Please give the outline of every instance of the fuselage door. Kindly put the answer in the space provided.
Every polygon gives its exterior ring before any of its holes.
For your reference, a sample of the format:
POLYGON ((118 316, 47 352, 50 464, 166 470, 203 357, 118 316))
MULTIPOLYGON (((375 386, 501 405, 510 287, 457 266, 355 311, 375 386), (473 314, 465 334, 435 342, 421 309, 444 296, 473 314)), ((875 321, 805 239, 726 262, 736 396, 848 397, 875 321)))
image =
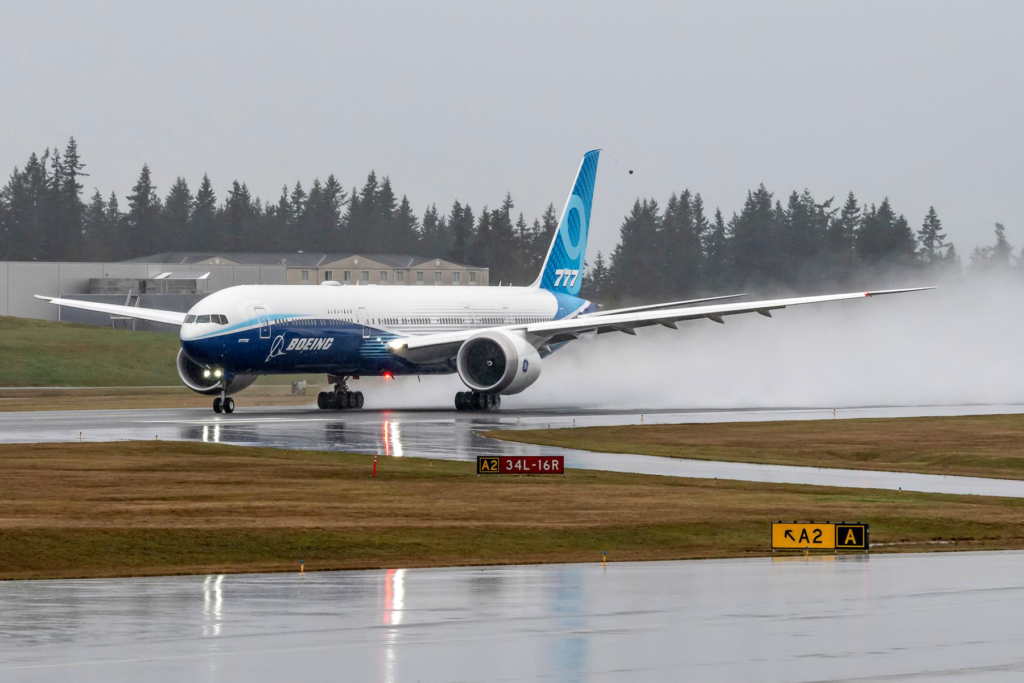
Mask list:
POLYGON ((361 326, 362 324, 362 338, 369 338, 370 336, 369 318, 367 310, 365 307, 358 307, 358 321, 361 326))
POLYGON ((260 339, 270 339, 272 335, 271 324, 270 318, 267 311, 264 307, 258 306, 254 308, 259 327, 259 335, 260 339))
POLYGON ((474 324, 472 311, 470 307, 465 307, 464 309, 463 322, 467 328, 471 328, 474 324))

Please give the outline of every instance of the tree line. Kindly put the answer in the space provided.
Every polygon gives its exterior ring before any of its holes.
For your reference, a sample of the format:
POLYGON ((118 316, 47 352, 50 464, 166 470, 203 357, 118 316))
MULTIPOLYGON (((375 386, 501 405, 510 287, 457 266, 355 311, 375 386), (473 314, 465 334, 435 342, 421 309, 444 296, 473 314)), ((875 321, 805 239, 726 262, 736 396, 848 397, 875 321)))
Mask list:
MULTIPOLYGON (((431 203, 419 217, 405 195, 399 196, 388 177, 370 172, 362 186, 346 190, 334 175, 284 187, 276 203, 253 196, 244 182, 235 181, 221 199, 205 173, 196 190, 181 176, 161 195, 146 164, 123 204, 116 193, 83 195, 86 168, 73 136, 61 152, 55 148, 31 154, 23 167, 16 167, 0 192, 0 260, 117 260, 166 251, 215 251, 412 253, 489 267, 491 283, 527 284, 535 278, 559 220, 553 203, 532 222, 516 211, 510 192, 492 209, 485 205, 478 211, 456 199, 446 213, 431 203)), ((611 254, 597 253, 588 264, 583 290, 589 297, 605 302, 683 298, 716 292, 797 289, 828 285, 856 286, 879 273, 961 271, 960 259, 933 207, 916 228, 884 198, 878 203, 862 204, 851 191, 841 206, 833 206, 833 198, 820 203, 807 191, 790 193, 784 204, 763 186, 749 192, 741 209, 726 219, 721 209, 707 210, 700 194, 686 190, 671 195, 662 207, 654 198, 638 199, 620 226, 620 240, 611 254)), ((997 223, 995 244, 972 252, 971 269, 1014 268, 1015 259, 1003 226, 997 223)))

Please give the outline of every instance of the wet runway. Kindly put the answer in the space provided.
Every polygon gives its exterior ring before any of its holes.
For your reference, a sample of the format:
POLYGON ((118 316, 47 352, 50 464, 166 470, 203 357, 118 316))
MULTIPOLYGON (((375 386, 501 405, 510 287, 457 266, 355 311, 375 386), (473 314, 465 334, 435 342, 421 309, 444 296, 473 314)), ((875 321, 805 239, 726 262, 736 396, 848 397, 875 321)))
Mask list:
POLYGON ((1024 412, 1021 405, 874 407, 833 410, 798 409, 640 412, 636 411, 559 410, 502 411, 493 413, 460 413, 453 411, 351 411, 331 412, 299 408, 242 408, 233 415, 217 415, 206 409, 36 412, 0 413, 0 442, 17 443, 52 441, 105 441, 129 439, 185 440, 294 448, 311 448, 370 453, 396 457, 415 456, 449 459, 472 459, 481 454, 564 454, 567 467, 675 476, 934 492, 1024 497, 1024 481, 804 467, 793 467, 674 459, 626 454, 606 454, 508 443, 481 437, 477 432, 484 430, 630 424, 736 421, 1010 413, 1024 412))
POLYGON ((623 564, 397 570, 298 574, 0 583, 0 680, 21 683, 61 680, 85 682, 224 681, 669 681, 1018 681, 1024 678, 1024 553, 989 553, 803 558, 623 564))

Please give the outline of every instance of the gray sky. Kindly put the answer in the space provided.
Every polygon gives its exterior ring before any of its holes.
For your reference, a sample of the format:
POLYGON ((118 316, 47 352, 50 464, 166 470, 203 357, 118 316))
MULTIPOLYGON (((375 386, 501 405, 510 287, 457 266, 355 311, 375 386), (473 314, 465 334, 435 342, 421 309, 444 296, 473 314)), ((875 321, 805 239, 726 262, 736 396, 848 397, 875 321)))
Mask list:
POLYGON ((932 203, 964 258, 975 244, 990 242, 993 221, 1005 222, 1013 246, 1024 247, 1024 41, 1024 2, 610 2, 578 4, 518 1, 510 3, 166 3, 24 3, 8 5, 0 29, 0 160, 5 174, 33 152, 75 136, 88 167, 87 188, 126 195, 144 162, 149 162, 162 195, 179 174, 195 188, 206 170, 222 198, 232 179, 244 180, 262 198, 277 199, 282 184, 336 174, 345 186, 362 183, 371 168, 388 175, 421 214, 428 201, 447 209, 454 198, 495 207, 508 189, 527 218, 537 217, 550 200, 560 209, 583 151, 602 146, 590 252, 612 248, 622 218, 638 194, 664 201, 673 189, 701 191, 709 208, 739 209, 747 189, 763 182, 784 200, 790 190, 808 187, 819 200, 854 190, 860 199, 877 203, 886 194, 916 229, 932 203))

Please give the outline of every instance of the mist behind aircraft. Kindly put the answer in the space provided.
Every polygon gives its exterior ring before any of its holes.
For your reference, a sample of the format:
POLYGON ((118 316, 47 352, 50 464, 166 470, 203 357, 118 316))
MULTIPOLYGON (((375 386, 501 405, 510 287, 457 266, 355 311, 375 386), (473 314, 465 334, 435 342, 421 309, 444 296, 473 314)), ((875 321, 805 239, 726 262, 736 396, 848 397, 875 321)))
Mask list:
MULTIPOLYGON (((735 316, 722 325, 709 320, 680 323, 678 332, 658 327, 637 330, 638 339, 615 333, 577 342, 572 353, 556 353, 545 360, 541 379, 525 394, 505 398, 505 408, 711 409, 716 408, 837 408, 862 406, 1024 403, 1024 364, 1021 360, 1020 341, 1024 336, 1024 318, 1020 314, 1024 293, 1024 282, 1014 274, 938 281, 939 289, 905 295, 775 311, 771 320, 758 316, 735 316)), ((368 407, 423 407, 447 401, 462 386, 457 377, 441 377, 364 383, 368 407)))

